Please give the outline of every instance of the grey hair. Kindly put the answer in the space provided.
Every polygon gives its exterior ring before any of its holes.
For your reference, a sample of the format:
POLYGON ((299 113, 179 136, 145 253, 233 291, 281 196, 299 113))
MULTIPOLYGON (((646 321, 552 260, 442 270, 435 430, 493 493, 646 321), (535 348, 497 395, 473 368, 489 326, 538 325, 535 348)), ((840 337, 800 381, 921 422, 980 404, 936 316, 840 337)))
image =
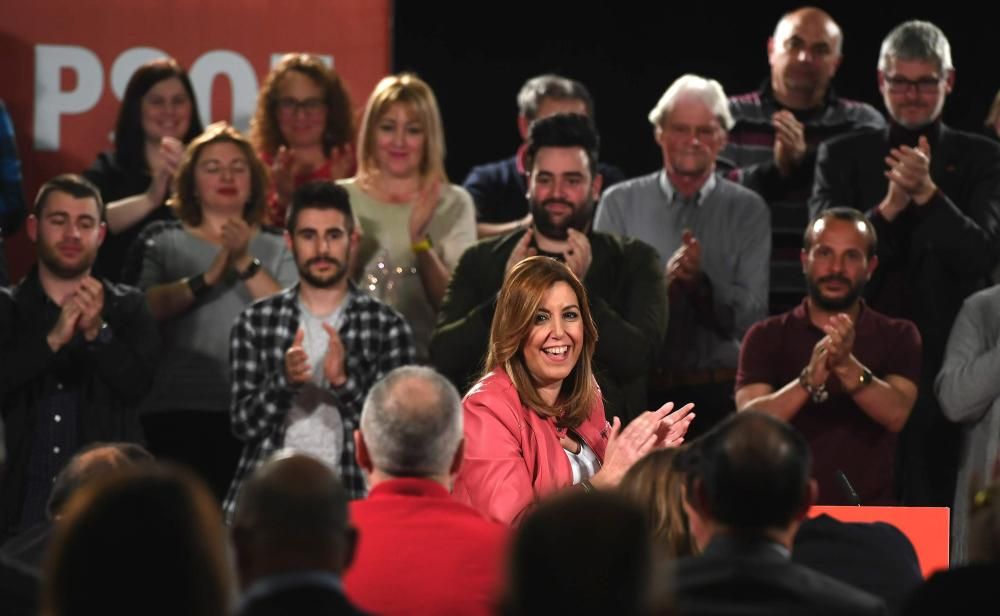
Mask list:
POLYGON ((419 366, 404 366, 391 371, 371 388, 363 406, 360 423, 360 428, 374 467, 390 475, 424 477, 448 472, 462 437, 462 409, 460 396, 455 388, 447 379, 431 368, 419 366))
POLYGON ((520 114, 530 121, 536 119, 539 108, 543 99, 550 98, 560 100, 578 100, 583 102, 588 115, 593 118, 593 100, 589 91, 581 82, 553 74, 544 74, 530 79, 524 83, 518 94, 517 99, 520 114))
POLYGON ((712 113, 727 132, 733 127, 734 121, 729 110, 728 101, 722 86, 718 81, 691 74, 684 74, 671 84, 650 112, 648 118, 655 127, 660 128, 664 119, 671 111, 680 98, 690 96, 700 100, 712 113))
POLYGON ((930 22, 917 20, 911 20, 901 24, 892 30, 883 41, 880 51, 878 66, 879 71, 886 71, 890 60, 910 60, 934 62, 942 73, 954 70, 949 42, 940 28, 930 22))

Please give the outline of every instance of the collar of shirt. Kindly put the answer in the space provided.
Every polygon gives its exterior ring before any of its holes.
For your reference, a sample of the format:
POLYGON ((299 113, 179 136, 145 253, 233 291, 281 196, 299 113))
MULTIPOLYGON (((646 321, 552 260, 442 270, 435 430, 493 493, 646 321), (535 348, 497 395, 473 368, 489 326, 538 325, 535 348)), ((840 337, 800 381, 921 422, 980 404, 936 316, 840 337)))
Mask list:
MULTIPOLYGON (((697 192, 695 202, 700 206, 715 188, 717 184, 717 178, 714 170, 705 182, 697 192)), ((677 194, 669 179, 666 171, 660 171, 658 183, 661 190, 665 196, 668 203, 674 203, 677 194)))
POLYGON ((929 124, 915 129, 909 129, 892 120, 889 125, 889 145, 892 147, 898 147, 901 145, 907 145, 911 147, 916 147, 921 135, 926 137, 931 148, 932 154, 940 139, 942 130, 942 124, 940 116, 929 124))
POLYGON ((451 494, 447 488, 436 481, 422 477, 409 477, 397 476, 392 479, 385 480, 372 487, 369 493, 369 499, 395 496, 418 497, 451 498, 451 494))
MULTIPOLYGON (((829 107, 837 103, 839 97, 837 95, 832 84, 829 84, 823 98, 823 100, 818 107, 803 111, 797 111, 789 109, 797 118, 801 120, 800 114, 805 116, 822 113, 829 107)), ((758 91, 761 101, 770 107, 771 112, 787 108, 778 101, 774 93, 769 75, 763 81, 758 91)))
MULTIPOLYGON (((804 329, 818 332, 822 337, 826 335, 824 331, 812 323, 809 311, 809 306, 808 297, 805 297, 791 312, 791 319, 804 329)), ((869 335, 870 320, 867 316, 868 309, 865 300, 859 297, 859 311, 854 325, 856 338, 860 334, 869 335)))
POLYGON ((341 580, 335 573, 327 571, 309 569, 281 573, 268 576, 255 581, 245 593, 242 601, 244 605, 255 599, 289 589, 303 586, 324 587, 343 593, 341 580))
POLYGON ((791 559, 791 553, 788 548, 764 535, 756 534, 742 534, 735 532, 720 532, 711 538, 703 553, 707 554, 721 554, 732 555, 742 553, 755 553, 772 558, 791 559))

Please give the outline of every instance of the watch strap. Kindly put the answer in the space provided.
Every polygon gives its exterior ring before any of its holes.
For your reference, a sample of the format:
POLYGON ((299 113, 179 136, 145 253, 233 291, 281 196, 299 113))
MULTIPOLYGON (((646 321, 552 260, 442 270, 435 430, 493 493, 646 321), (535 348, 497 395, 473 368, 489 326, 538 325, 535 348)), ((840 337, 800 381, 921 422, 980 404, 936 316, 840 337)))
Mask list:
POLYGON ((259 272, 262 266, 261 261, 255 257, 243 272, 238 272, 238 278, 242 281, 248 280, 259 272))
POLYGON ((189 277, 186 281, 189 288, 195 299, 198 299, 206 294, 210 290, 210 286, 205 281, 204 273, 200 273, 196 275, 189 277))

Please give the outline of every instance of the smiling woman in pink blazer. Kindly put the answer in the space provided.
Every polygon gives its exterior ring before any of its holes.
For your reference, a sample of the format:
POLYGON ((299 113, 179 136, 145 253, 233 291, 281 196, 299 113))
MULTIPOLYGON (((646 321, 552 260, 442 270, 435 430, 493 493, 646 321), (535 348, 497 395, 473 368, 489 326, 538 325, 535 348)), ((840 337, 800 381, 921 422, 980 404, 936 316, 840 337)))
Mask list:
POLYGON ((591 366, 597 334, 583 285, 565 264, 547 257, 530 257, 511 267, 499 294, 492 324, 484 377, 467 393, 464 402, 465 457, 454 487, 455 496, 492 518, 507 524, 518 524, 527 510, 541 497, 574 484, 587 491, 615 487, 634 462, 654 448, 680 445, 693 417, 690 404, 672 413, 673 403, 643 414, 623 429, 617 417, 609 424, 591 366))

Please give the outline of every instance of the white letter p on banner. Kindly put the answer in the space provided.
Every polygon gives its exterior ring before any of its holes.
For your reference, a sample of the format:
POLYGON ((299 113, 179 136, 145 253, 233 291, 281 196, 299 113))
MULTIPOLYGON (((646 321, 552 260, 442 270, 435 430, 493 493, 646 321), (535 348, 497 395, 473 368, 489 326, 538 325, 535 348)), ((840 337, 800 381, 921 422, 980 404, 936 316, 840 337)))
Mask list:
POLYGON ((99 100, 103 87, 103 70, 97 56, 90 50, 79 46, 37 45, 35 49, 35 102, 34 125, 34 149, 40 151, 55 151, 60 149, 60 124, 62 115, 81 113, 94 107, 99 100), (61 91, 61 72, 65 67, 76 72, 76 86, 73 90, 61 91))

